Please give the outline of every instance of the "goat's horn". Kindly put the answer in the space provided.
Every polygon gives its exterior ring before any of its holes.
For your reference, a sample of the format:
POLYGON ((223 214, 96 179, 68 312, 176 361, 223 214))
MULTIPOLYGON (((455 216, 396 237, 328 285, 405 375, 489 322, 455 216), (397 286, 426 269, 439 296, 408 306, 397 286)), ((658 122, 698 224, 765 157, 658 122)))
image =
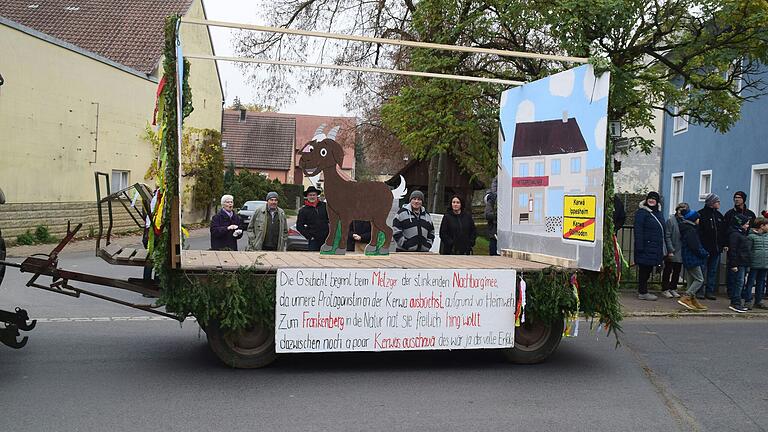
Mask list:
POLYGON ((330 140, 335 140, 336 136, 338 133, 340 129, 340 126, 336 126, 330 130, 327 136, 327 138, 332 139, 330 140))
POLYGON ((323 133, 324 128, 326 127, 326 123, 322 123, 316 130, 313 135, 314 136, 316 136, 323 133))

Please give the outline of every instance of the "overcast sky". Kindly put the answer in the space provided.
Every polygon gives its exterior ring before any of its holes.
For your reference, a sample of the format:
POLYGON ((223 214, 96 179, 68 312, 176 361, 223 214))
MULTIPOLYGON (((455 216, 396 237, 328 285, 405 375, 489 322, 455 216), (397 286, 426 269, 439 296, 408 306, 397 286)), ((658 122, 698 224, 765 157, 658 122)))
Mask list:
MULTIPOLYGON (((325 115, 333 116, 350 115, 343 106, 344 93, 342 89, 328 87, 311 96, 298 94, 294 103, 284 105, 277 111, 287 113, 325 115)), ((268 24, 257 13, 260 2, 251 0, 203 0, 208 19, 212 20, 263 25, 268 24)), ((235 64, 231 62, 218 61, 219 69, 227 105, 231 104, 235 96, 239 97, 242 103, 261 103, 255 99, 255 92, 248 84, 246 78, 235 64)), ((231 36, 234 30, 226 28, 210 27, 215 53, 222 56, 233 56, 231 36)))

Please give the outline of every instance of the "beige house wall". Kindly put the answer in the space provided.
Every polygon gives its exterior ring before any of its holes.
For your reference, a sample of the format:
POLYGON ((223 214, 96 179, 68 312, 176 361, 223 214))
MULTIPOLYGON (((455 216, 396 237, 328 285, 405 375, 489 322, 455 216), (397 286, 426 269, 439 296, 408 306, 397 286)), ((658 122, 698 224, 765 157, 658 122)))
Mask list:
POLYGON ((650 153, 646 154, 638 151, 630 151, 627 155, 616 154, 615 159, 622 162, 621 170, 614 175, 615 191, 626 193, 646 193, 653 190, 657 190, 660 186, 662 131, 663 113, 659 110, 654 110, 655 116, 653 122, 656 131, 645 129, 634 131, 627 131, 623 132, 623 137, 640 137, 652 140, 655 144, 650 153))
MULTIPOLYGON (((41 39, 5 25, 0 25, 0 62, 5 83, 0 89, 0 186, 5 193, 8 203, 25 204, 31 209, 45 207, 47 203, 83 203, 84 210, 95 202, 94 171, 112 174, 112 170, 129 171, 129 183, 146 182, 144 176, 152 158, 152 147, 141 138, 145 128, 152 121, 158 77, 145 78, 88 56, 41 39)), ((190 83, 192 87, 194 111, 186 121, 185 126, 220 130, 222 94, 215 63, 194 60, 191 69, 190 83)), ((181 26, 185 52, 213 54, 207 28, 199 26, 181 26)), ((195 0, 187 16, 204 18, 200 0, 195 0)), ((66 224, 64 220, 46 220, 48 225, 66 224)))

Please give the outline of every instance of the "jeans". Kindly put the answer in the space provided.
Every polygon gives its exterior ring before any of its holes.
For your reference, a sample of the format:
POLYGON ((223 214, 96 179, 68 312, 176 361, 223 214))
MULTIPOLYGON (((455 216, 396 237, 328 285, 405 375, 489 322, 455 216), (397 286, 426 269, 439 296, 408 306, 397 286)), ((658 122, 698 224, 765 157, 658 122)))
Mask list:
POLYGON ((308 251, 320 251, 321 247, 324 243, 324 239, 318 239, 315 238, 308 240, 308 251))
POLYGON ((768 275, 768 269, 758 269, 752 268, 747 279, 747 283, 745 291, 745 296, 747 296, 744 301, 752 301, 751 295, 753 285, 755 289, 754 304, 758 304, 762 303, 764 292, 765 294, 766 278, 768 275))
MULTIPOLYGON (((706 265, 702 267, 702 271, 703 271, 706 277, 705 289, 705 293, 709 295, 713 295, 716 291, 717 287, 717 276, 718 268, 720 261, 720 254, 719 253, 708 256, 706 265)), ((700 294, 704 294, 702 291, 700 294)))
POLYGON ((704 282, 704 279, 701 267, 691 267, 685 269, 685 276, 688 283, 688 287, 686 293, 691 296, 695 296, 697 291, 701 288, 704 282))
POLYGON ((665 261, 663 270, 662 275, 662 290, 675 290, 677 286, 682 267, 682 263, 673 262, 669 261, 665 261))
POLYGON ((649 279, 653 269, 653 266, 649 266, 643 265, 638 264, 638 294, 645 294, 649 292, 647 287, 649 279))
POLYGON ((741 266, 734 271, 729 267, 727 271, 727 281, 730 300, 732 305, 741 305, 742 296, 742 292, 744 289, 744 281, 747 267, 741 266))

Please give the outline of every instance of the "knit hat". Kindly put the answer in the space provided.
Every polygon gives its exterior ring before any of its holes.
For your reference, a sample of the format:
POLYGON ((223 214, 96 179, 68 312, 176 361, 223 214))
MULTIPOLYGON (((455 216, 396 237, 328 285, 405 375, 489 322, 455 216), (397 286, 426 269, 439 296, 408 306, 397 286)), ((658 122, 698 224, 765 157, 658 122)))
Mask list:
POLYGON ((698 219, 700 218, 700 216, 698 212, 694 210, 687 210, 689 211, 684 214, 684 219, 694 222, 698 219))
POLYGON ((417 198, 423 201, 424 199, 424 193, 418 190, 414 190, 410 195, 410 200, 412 200, 415 198, 417 198))
POLYGON ((768 218, 768 210, 763 210, 765 211, 761 211, 763 212, 761 213, 763 217, 768 218))
POLYGON ((749 223, 750 219, 749 217, 743 214, 735 214, 733 220, 735 225, 740 226, 749 223))
POLYGON ((653 191, 652 191, 647 194, 646 199, 653 199, 657 201, 657 202, 660 201, 660 196, 657 192, 653 191))
POLYGON ((706 196, 705 201, 705 205, 708 207, 712 207, 715 203, 720 202, 720 200, 719 196, 713 193, 711 193, 706 196))
POLYGON ((690 208, 689 204, 684 202, 682 202, 678 204, 675 209, 675 212, 680 212, 681 210, 683 211, 682 213, 683 215, 687 213, 687 212, 690 208))
POLYGON ((736 192, 735 192, 733 197, 735 198, 738 196, 740 196, 745 203, 748 195, 743 191, 738 191, 736 192))
POLYGON ((278 197, 277 191, 276 193, 275 191, 271 191, 267 193, 266 198, 267 201, 272 198, 273 198, 277 199, 278 197))

